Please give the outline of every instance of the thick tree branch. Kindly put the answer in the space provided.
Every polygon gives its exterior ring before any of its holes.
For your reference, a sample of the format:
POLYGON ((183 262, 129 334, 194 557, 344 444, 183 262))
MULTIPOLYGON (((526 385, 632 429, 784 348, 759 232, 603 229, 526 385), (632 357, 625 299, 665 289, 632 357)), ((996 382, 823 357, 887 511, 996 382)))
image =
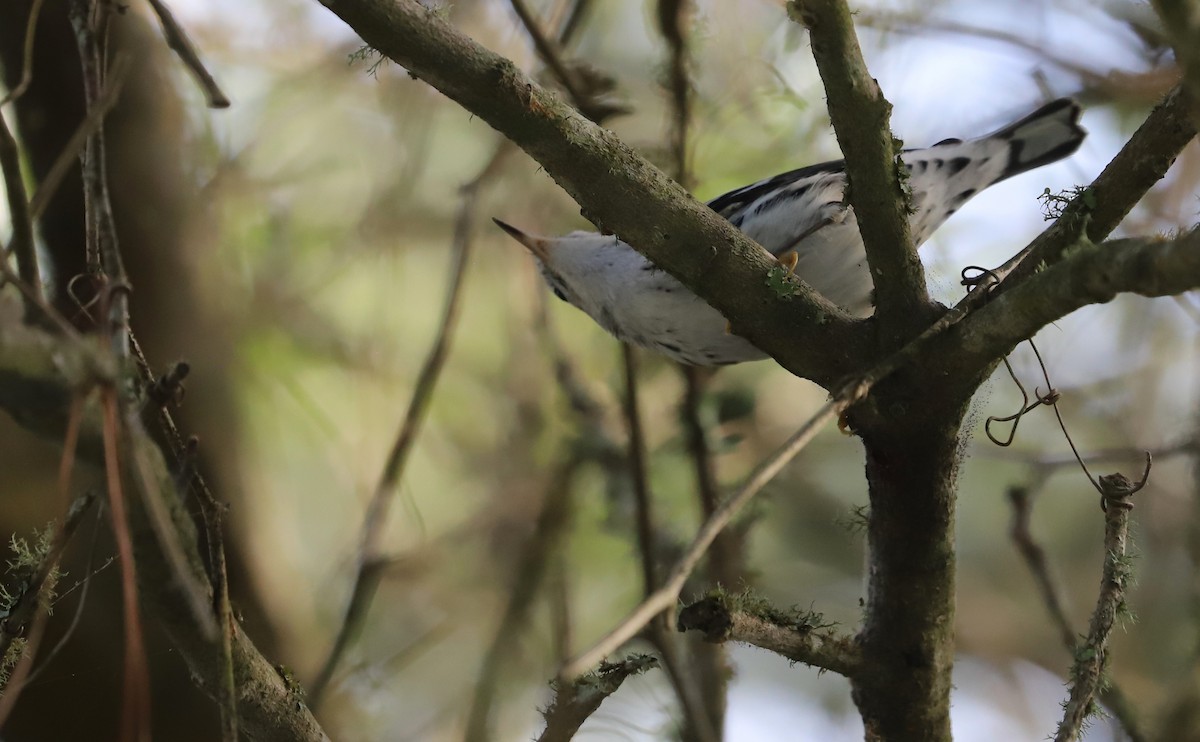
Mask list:
POLYGON ((1050 229, 1046 230, 1028 247, 1006 265, 1012 273, 1005 281, 1006 287, 1014 285, 1046 266, 1057 262, 1076 240, 1082 220, 1086 218, 1086 236, 1095 243, 1106 238, 1155 184, 1162 179, 1181 151, 1197 134, 1196 122, 1190 115, 1191 97, 1177 86, 1156 106, 1143 123, 1088 188, 1075 195, 1050 229))
POLYGON ((829 113, 839 145, 845 156, 848 185, 847 198, 854 210, 874 282, 878 318, 886 335, 896 335, 901 328, 927 315, 930 304, 924 272, 910 233, 908 203, 902 184, 904 170, 898 159, 900 148, 890 129, 891 106, 868 71, 859 46, 850 11, 845 0, 795 0, 788 5, 789 16, 804 25, 810 33, 813 54, 826 91, 829 113))
MULTIPOLYGON (((128 431, 124 486, 138 497, 130 497, 132 533, 144 608, 166 629, 201 688, 215 698, 220 692, 222 667, 220 639, 206 639, 185 598, 176 585, 174 575, 141 506, 146 496, 143 477, 128 474, 137 470, 136 458, 141 458, 158 492, 172 494, 164 499, 194 580, 207 584, 192 521, 183 506, 183 496, 159 449, 139 426, 128 431)), ((86 387, 96 378, 115 378, 110 358, 71 337, 55 336, 21 324, 19 311, 10 300, 0 300, 0 406, 25 428, 51 440, 62 441, 73 390, 86 387)), ((328 739, 304 704, 302 692, 284 679, 235 623, 233 627, 232 650, 242 734, 253 740, 324 740, 328 739)), ((102 466, 102 438, 99 410, 93 406, 84 415, 79 441, 78 458, 96 466, 102 466)))
POLYGON ((491 52, 464 36, 438 15, 413 0, 322 0, 323 4, 345 21, 369 44, 491 125, 526 151, 578 202, 585 205, 586 217, 625 240, 732 320, 737 330, 795 374, 830 384, 862 360, 866 338, 858 323, 805 285, 797 285, 793 296, 781 297, 765 283, 776 262, 759 246, 695 199, 608 131, 594 125, 558 97, 537 85, 506 59, 491 52), (837 353, 810 353, 812 347, 838 348, 837 353))
POLYGON ((702 631, 707 641, 719 643, 731 640, 749 644, 778 654, 790 660, 851 677, 863 669, 861 653, 853 638, 842 635, 820 624, 820 614, 755 609, 737 609, 735 596, 722 595, 708 597, 682 608, 678 618, 679 631, 702 631))
POLYGON ((945 340, 956 348, 957 363, 985 367, 1046 325, 1086 305, 1109 302, 1119 293, 1129 292, 1151 297, 1177 294, 1200 287, 1200 229, 1193 230, 1175 239, 1135 238, 1109 241, 1096 246, 1083 239, 1063 260, 1004 292, 960 322, 945 340))

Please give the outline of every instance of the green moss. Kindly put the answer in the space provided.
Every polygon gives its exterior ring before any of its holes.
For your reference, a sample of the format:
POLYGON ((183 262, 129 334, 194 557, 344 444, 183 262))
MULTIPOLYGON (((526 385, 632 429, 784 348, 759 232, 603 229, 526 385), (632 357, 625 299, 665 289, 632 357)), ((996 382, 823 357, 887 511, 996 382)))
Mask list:
POLYGON ((783 300, 789 300, 800 293, 800 281, 792 272, 781 266, 776 265, 770 269, 765 282, 767 286, 773 290, 777 297, 783 300))
POLYGON ((728 592, 724 588, 718 587, 710 591, 705 598, 719 601, 730 614, 740 612, 754 616, 777 626, 801 632, 806 632, 835 627, 836 623, 826 622, 823 614, 812 610, 801 609, 794 605, 787 609, 781 609, 749 588, 737 593, 728 592))

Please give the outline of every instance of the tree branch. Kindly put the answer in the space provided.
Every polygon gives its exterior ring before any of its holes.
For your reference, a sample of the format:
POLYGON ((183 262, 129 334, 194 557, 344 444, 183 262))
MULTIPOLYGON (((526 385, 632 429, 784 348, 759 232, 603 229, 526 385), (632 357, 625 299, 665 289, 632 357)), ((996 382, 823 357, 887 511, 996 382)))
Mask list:
POLYGON ((554 684, 556 697, 544 713, 546 728, 538 738, 538 742, 566 742, 572 739, 582 725, 599 707, 606 698, 616 692, 626 678, 642 673, 656 666, 657 660, 650 656, 634 655, 619 663, 603 663, 597 672, 586 675, 568 683, 559 681, 554 684))
MULTIPOLYGON (((130 498, 131 528, 144 606, 166 630, 201 688, 215 698, 220 693, 222 670, 220 638, 206 639, 188 604, 175 585, 175 577, 141 505, 145 500, 143 477, 131 475, 137 469, 132 457, 142 457, 158 491, 172 496, 163 498, 194 580, 207 581, 197 546, 195 528, 183 505, 183 496, 158 447, 139 428, 128 430, 124 488, 140 496, 130 498)), ((62 441, 73 390, 89 385, 94 378, 112 378, 112 363, 90 345, 22 325, 19 308, 7 299, 0 301, 0 406, 25 428, 51 440, 62 441)), ((282 678, 235 622, 231 630, 234 671, 237 681, 240 728, 249 740, 328 740, 306 707, 301 692, 282 678)), ((98 408, 92 407, 83 416, 77 456, 95 466, 103 465, 101 421, 98 408)))
MULTIPOLYGON (((1129 514, 1133 506, 1129 499, 1145 484, 1145 478, 1136 485, 1119 473, 1100 477, 1099 482, 1105 514, 1105 553, 1102 582, 1086 640, 1076 650, 1070 694, 1064 708, 1064 716, 1056 734, 1055 742, 1073 742, 1077 737, 1087 717, 1095 711, 1093 700, 1102 685, 1102 674, 1106 666, 1108 638, 1120 614, 1125 610, 1125 588, 1131 577, 1131 569, 1126 555, 1129 519, 1129 514)), ((1146 476, 1150 470, 1148 456, 1146 476)))
POLYGON ((749 644, 778 654, 790 660, 852 677, 862 670, 862 656, 854 639, 840 634, 820 624, 821 615, 810 612, 784 612, 762 605, 737 607, 738 596, 712 595, 682 608, 678 618, 679 631, 701 631, 709 642, 721 643, 730 640, 749 644))
POLYGON ((945 339, 956 348, 957 363, 973 363, 980 368, 988 365, 1046 325, 1086 305, 1109 302, 1119 293, 1130 292, 1150 297, 1178 294, 1200 287, 1200 228, 1172 240, 1153 238, 1129 238, 1092 245, 1083 238, 1065 259, 999 295, 963 320, 945 339))
POLYGON ((805 26, 810 32, 812 51, 826 91, 829 113, 841 151, 845 156, 847 179, 847 199, 854 210, 874 282, 878 318, 885 334, 892 335, 929 314, 930 301, 923 269, 910 233, 908 202, 902 183, 904 170, 898 159, 900 148, 890 129, 891 106, 866 67, 854 28, 851 13, 845 0, 794 0, 788 4, 788 16, 805 26))
POLYGON ((867 336, 849 316, 805 285, 797 284, 793 295, 781 297, 765 283, 776 262, 758 245, 702 204, 609 132, 597 126, 520 72, 512 62, 491 52, 464 36, 438 15, 413 0, 322 0, 323 4, 345 21, 369 44, 494 127, 525 150, 580 204, 586 204, 585 215, 599 226, 611 230, 731 319, 739 332, 795 374, 832 386, 865 352, 867 336), (840 348, 840 353, 810 353, 812 347, 840 348))

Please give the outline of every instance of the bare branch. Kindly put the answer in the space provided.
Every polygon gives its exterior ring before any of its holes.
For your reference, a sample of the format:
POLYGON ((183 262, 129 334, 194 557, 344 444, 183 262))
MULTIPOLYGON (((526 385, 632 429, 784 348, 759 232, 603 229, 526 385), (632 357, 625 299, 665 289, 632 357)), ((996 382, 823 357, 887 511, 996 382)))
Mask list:
POLYGON ((27 317, 34 317, 43 298, 43 290, 34 241, 33 223, 27 198, 24 180, 21 173, 20 154, 17 144, 2 115, 0 115, 0 172, 3 176, 12 228, 11 241, 0 258, 6 262, 10 253, 16 257, 18 276, 33 294, 25 297, 27 317))
POLYGON ((21 97, 32 83, 34 51, 34 46, 36 26, 44 0, 33 0, 30 7, 30 12, 27 20, 22 58, 22 70, 20 80, 0 102, 0 106, 6 105, 21 97))
POLYGON ((788 5, 789 16, 806 27, 811 36, 813 54, 825 88, 830 116, 841 151, 845 156, 848 185, 847 199, 854 209, 874 283, 878 318, 887 334, 898 333, 899 328, 929 314, 930 303, 924 271, 911 237, 907 199, 902 184, 904 169, 899 160, 900 148, 890 129, 891 107, 865 65, 846 0, 795 0, 788 5))
POLYGON ((765 649, 791 660, 851 677, 864 670, 860 651, 853 638, 840 634, 821 624, 822 616, 811 612, 781 611, 763 605, 739 606, 739 597, 722 594, 704 598, 681 609, 678 621, 679 631, 701 631, 709 642, 737 641, 765 649))
POLYGON ((580 676, 636 635, 654 618, 675 604, 685 583, 715 538, 749 500, 763 488, 795 455, 807 445, 826 424, 836 418, 847 407, 866 393, 868 385, 860 384, 849 388, 825 405, 779 448, 758 465, 739 489, 729 497, 703 525, 681 559, 675 564, 662 587, 649 596, 589 650, 575 657, 560 670, 560 677, 570 678, 580 676))
POLYGON ((380 572, 375 566, 380 557, 380 543, 395 492, 404 475, 409 455, 418 437, 441 372, 449 353, 458 319, 464 278, 471 253, 479 192, 509 149, 501 143, 475 179, 463 187, 453 235, 453 262, 439 329, 433 345, 420 370, 411 399, 365 514, 360 536, 356 572, 351 594, 337 636, 312 686, 310 698, 314 707, 318 707, 344 653, 365 619, 380 577, 380 572))
POLYGON ((198 85, 205 94, 209 108, 227 108, 231 104, 201 60, 190 38, 162 0, 148 0, 160 21, 168 45, 179 57, 195 78, 198 85))
POLYGON ((551 476, 533 533, 524 545, 513 583, 508 592, 507 606, 484 657, 468 717, 464 739, 470 742, 482 742, 490 738, 491 711, 497 687, 511 653, 518 645, 519 635, 526 626, 529 612, 548 568, 570 523, 572 491, 581 460, 574 455, 564 461, 551 476))

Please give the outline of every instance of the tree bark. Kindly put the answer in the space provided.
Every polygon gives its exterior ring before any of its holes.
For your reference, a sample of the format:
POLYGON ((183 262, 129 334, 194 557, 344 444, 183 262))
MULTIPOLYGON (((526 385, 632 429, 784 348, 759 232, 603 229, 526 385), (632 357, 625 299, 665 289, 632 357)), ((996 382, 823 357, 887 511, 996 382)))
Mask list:
POLYGON ((955 571, 954 521, 960 426, 967 400, 934 399, 939 390, 920 400, 900 399, 893 385, 876 389, 876 400, 883 409, 915 411, 892 416, 860 431, 865 445, 870 507, 868 523, 868 591, 864 622, 859 638, 862 654, 861 670, 852 679, 853 697, 863 718, 868 740, 950 740, 950 690, 954 657, 955 571))

